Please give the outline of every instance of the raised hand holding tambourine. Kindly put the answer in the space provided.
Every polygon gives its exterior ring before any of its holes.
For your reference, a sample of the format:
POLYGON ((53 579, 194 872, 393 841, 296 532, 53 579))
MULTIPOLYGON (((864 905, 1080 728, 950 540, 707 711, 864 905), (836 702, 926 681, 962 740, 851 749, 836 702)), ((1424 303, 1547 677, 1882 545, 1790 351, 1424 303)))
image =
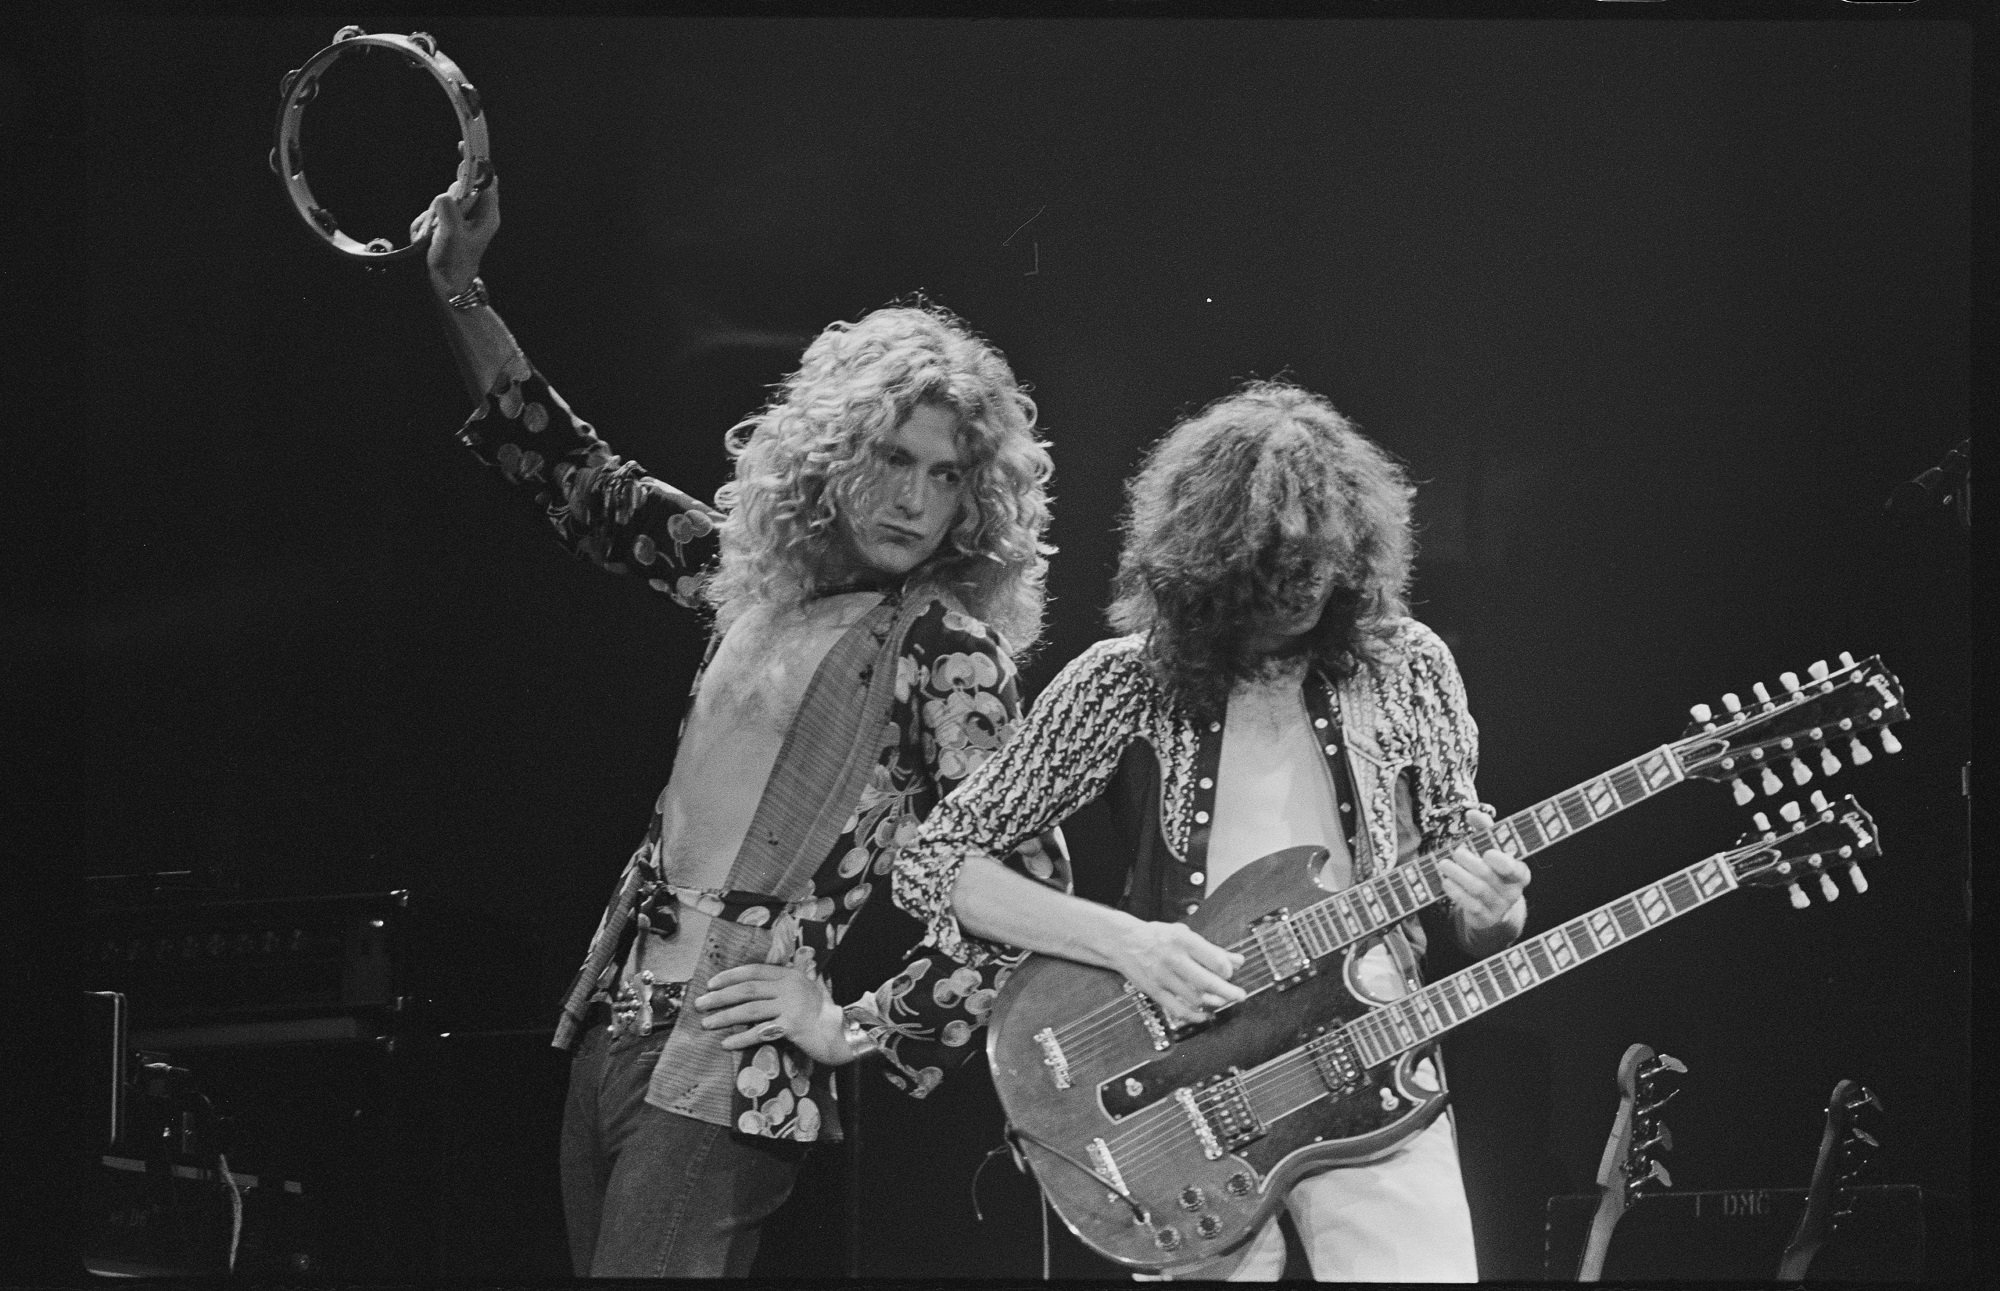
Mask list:
POLYGON ((403 258, 423 248, 433 231, 428 210, 410 224, 410 242, 398 247, 382 236, 361 241, 340 229, 338 218, 316 199, 305 177, 306 160, 300 140, 305 107, 317 94, 321 77, 339 58, 356 51, 388 50, 399 54, 414 66, 426 71, 442 87, 456 116, 460 134, 460 164, 451 190, 463 209, 471 209, 494 181, 485 115, 477 92, 456 64, 444 55, 427 32, 369 34, 353 25, 336 32, 332 43, 282 79, 276 143, 270 154, 270 168, 280 178, 306 227, 333 250, 374 264, 403 258))

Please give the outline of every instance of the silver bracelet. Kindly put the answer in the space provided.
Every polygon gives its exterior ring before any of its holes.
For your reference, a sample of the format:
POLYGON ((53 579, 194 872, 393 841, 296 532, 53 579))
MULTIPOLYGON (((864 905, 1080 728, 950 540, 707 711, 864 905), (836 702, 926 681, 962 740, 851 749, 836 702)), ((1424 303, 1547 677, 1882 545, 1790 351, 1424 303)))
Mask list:
POLYGON ((879 1049, 879 1045, 873 1033, 859 1022, 849 1017, 844 1026, 844 1037, 857 1060, 863 1058, 879 1049))
POLYGON ((452 309, 459 311, 467 311, 488 306, 490 299, 487 289, 481 277, 475 276, 468 288, 463 292, 447 297, 444 303, 452 309))

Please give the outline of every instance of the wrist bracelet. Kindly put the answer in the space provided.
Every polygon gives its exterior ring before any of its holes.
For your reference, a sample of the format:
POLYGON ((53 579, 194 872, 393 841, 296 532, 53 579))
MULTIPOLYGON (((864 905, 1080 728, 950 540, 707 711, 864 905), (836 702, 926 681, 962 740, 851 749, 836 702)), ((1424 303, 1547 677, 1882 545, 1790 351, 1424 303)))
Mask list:
POLYGON ((452 309, 458 311, 467 311, 488 306, 490 298, 487 289, 481 277, 475 276, 466 290, 446 298, 444 303, 452 309))
POLYGON ((853 1051, 854 1058, 858 1060, 877 1050, 879 1046, 872 1032, 860 1023, 851 1018, 846 1021, 843 1034, 846 1041, 853 1051))

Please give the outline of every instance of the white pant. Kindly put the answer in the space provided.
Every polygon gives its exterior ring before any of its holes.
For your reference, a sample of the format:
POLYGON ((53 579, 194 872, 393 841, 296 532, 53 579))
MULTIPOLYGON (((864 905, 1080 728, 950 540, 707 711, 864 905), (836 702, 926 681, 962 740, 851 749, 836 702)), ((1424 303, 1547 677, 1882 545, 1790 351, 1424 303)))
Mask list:
MULTIPOLYGON (((1478 1278, 1469 1213, 1457 1160, 1454 1131, 1449 1111, 1391 1155, 1370 1164, 1331 1169, 1298 1182, 1286 1199, 1316 1281, 1399 1282, 1473 1282, 1478 1278)), ((1284 1275, 1286 1244, 1276 1215, 1241 1250, 1227 1257, 1170 1275, 1175 1279, 1275 1281, 1284 1275)))

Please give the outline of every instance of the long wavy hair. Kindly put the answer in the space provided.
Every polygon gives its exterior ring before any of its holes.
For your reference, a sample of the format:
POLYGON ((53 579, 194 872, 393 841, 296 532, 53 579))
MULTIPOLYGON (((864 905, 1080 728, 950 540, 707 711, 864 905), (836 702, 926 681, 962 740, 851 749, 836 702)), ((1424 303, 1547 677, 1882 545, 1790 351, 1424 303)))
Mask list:
POLYGON ((722 628, 751 606, 800 607, 825 585, 841 535, 839 517, 869 484, 874 448, 921 404, 938 405, 956 414, 959 444, 969 462, 961 508, 933 556, 909 576, 907 587, 927 583, 956 597, 967 611, 997 630, 1014 656, 1024 656, 1041 636, 1048 557, 1055 550, 1042 539, 1051 518, 1046 484, 1054 468, 1045 444, 1036 437, 1036 407, 999 351, 948 310, 919 298, 872 311, 857 321, 832 323, 808 347, 797 370, 778 384, 766 406, 728 431, 724 442, 735 464, 734 478, 719 490, 721 557, 704 590, 722 628))
POLYGON ((1414 490, 1401 466, 1320 396, 1283 380, 1252 381, 1177 425, 1153 447, 1127 489, 1124 539, 1109 617, 1116 630, 1144 635, 1148 659, 1171 700, 1200 721, 1219 717, 1232 684, 1255 675, 1263 663, 1244 648, 1259 615, 1293 612, 1314 593, 1316 579, 1331 576, 1335 590, 1317 625, 1302 643, 1302 652, 1335 679, 1344 679, 1378 656, 1403 616, 1415 545, 1410 516, 1414 490))

